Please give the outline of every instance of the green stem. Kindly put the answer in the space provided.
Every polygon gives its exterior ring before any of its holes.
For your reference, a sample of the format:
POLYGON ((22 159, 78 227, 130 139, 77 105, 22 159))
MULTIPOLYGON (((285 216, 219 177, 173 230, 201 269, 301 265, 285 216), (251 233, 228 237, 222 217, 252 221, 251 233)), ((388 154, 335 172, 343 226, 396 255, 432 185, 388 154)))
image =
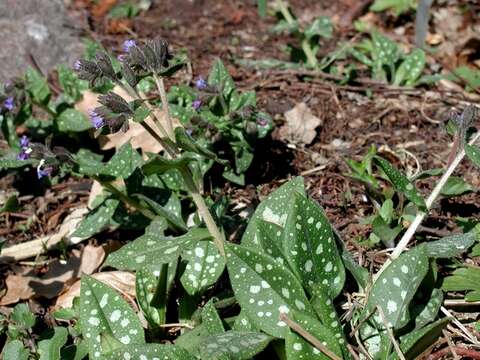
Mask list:
POLYGON ((165 113, 165 115, 167 119, 167 130, 169 134, 171 139, 174 140, 174 136, 173 123, 170 114, 169 110, 168 101, 164 84, 163 78, 154 73, 153 75, 159 92, 162 104, 162 107, 165 113))
POLYGON ((118 197, 121 201, 137 210, 146 217, 152 220, 157 216, 150 211, 144 208, 136 201, 132 199, 119 190, 112 184, 108 182, 101 180, 97 177, 94 177, 100 184, 110 192, 118 197))

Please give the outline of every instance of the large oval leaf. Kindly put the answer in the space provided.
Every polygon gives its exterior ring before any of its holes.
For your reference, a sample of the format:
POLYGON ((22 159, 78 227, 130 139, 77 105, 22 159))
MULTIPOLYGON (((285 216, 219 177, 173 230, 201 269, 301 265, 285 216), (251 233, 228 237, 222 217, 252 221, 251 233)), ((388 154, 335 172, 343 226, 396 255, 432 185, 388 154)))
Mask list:
POLYGON ((249 332, 227 331, 227 332, 211 336, 206 338, 201 348, 201 359, 212 359, 225 358, 233 360, 246 360, 250 359, 264 349, 272 339, 271 337, 261 333, 249 332))
POLYGON ((103 283, 88 276, 84 275, 81 281, 80 312, 80 319, 82 334, 87 344, 89 350, 89 354, 92 359, 98 359, 101 355, 123 345, 140 344, 145 343, 143 329, 138 317, 128 303, 124 300, 120 294, 103 283))
POLYGON ((345 278, 345 270, 336 246, 330 224, 323 211, 315 202, 298 193, 293 193, 287 207, 288 217, 285 225, 283 245, 286 257, 293 270, 302 281, 304 287, 312 291, 315 287, 322 286, 332 298, 336 297, 342 290, 345 278))
POLYGON ((290 271, 272 258, 243 246, 228 244, 226 248, 227 252, 227 266, 231 283, 238 301, 242 309, 252 321, 256 327, 276 337, 285 338, 288 329, 285 323, 279 320, 280 313, 287 313, 292 309, 297 309, 312 314, 313 312, 300 283, 290 271))
POLYGON ((135 360, 171 359, 180 360, 192 360, 196 359, 185 350, 174 345, 148 344, 134 344, 134 345, 122 347, 106 354, 100 359, 105 360, 120 360, 118 359, 135 360))

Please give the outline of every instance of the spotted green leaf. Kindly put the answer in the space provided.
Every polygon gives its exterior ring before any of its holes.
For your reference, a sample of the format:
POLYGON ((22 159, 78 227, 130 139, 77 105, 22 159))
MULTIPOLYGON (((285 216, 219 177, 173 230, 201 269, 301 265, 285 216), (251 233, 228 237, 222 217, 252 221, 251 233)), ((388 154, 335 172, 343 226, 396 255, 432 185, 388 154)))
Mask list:
POLYGON ((291 199, 286 208, 288 215, 285 225, 283 244, 285 256, 298 278, 302 280, 303 286, 311 291, 318 286, 322 286, 334 298, 341 292, 345 279, 345 270, 336 246, 330 224, 322 209, 312 200, 298 193, 293 193, 291 199))
POLYGON ((177 237, 167 237, 148 233, 125 245, 120 249, 109 255, 106 261, 106 265, 121 269, 138 270, 149 265, 157 265, 170 262, 178 256, 184 248, 191 244, 210 237, 208 230, 200 228, 194 228, 184 235, 177 237))
POLYGON ((204 324, 208 333, 213 335, 216 334, 224 333, 225 331, 222 321, 215 307, 212 299, 210 299, 205 305, 202 310, 201 316, 202 318, 202 324, 204 324))
POLYGON ((191 295, 197 294, 202 292, 209 286, 215 283, 222 273, 225 267, 225 260, 219 253, 215 245, 210 241, 200 241, 182 252, 182 258, 188 262, 185 270, 180 279, 181 282, 186 291, 191 295))
POLYGON ((227 356, 228 359, 235 360, 249 360, 255 355, 261 352, 268 344, 272 339, 271 337, 262 333, 254 332, 247 332, 227 331, 227 332, 207 337, 201 349, 201 359, 216 359, 227 356))
POLYGON ((134 150, 129 142, 121 146, 113 157, 106 163, 101 172, 101 174, 116 177, 126 178, 130 176, 134 171, 138 167, 142 164, 142 159, 140 154, 135 150, 134 150))
POLYGON ((227 254, 227 266, 231 283, 237 300, 245 313, 256 327, 275 337, 285 338, 287 331, 286 323, 279 320, 280 313, 289 313, 290 309, 297 309, 313 315, 313 312, 300 283, 294 275, 284 266, 271 257, 243 246, 228 244, 226 248, 227 254))
POLYGON ((443 300, 443 293, 441 289, 434 288, 431 293, 430 297, 427 303, 424 303, 425 299, 423 299, 422 303, 414 306, 411 312, 413 317, 415 318, 415 328, 418 329, 426 325, 431 322, 435 319, 442 304, 443 300))
MULTIPOLYGON (((344 343, 343 338, 338 338, 325 326, 313 317, 293 310, 291 318, 317 339, 332 352, 341 358, 342 358, 342 352, 340 344, 344 343)), ((286 338, 285 345, 286 356, 287 360, 316 359, 329 360, 330 358, 314 347, 301 336, 290 330, 286 338)))
POLYGON ((380 157, 376 156, 374 159, 378 165, 385 173, 396 189, 405 195, 405 197, 411 201, 420 209, 426 209, 426 205, 424 200, 422 196, 418 193, 414 185, 402 174, 386 160, 380 157))
POLYGON ((269 255, 275 259, 281 264, 287 265, 286 259, 284 255, 284 251, 282 242, 284 229, 282 227, 270 222, 268 222, 262 219, 257 219, 257 228, 256 239, 260 244, 261 248, 269 255))
POLYGON ((173 262, 157 265, 142 268, 136 272, 136 297, 145 318, 151 327, 155 328, 165 323, 168 297, 175 276, 177 265, 177 260, 173 262))
POLYGON ((210 71, 208 78, 208 84, 211 86, 215 86, 222 90, 224 96, 228 97, 235 88, 234 82, 224 65, 220 59, 216 59, 212 68, 210 71))
POLYGON ((480 148, 476 146, 466 143, 464 147, 465 147, 465 152, 469 159, 478 167, 480 167, 480 148))
POLYGON ((86 130, 92 127, 92 125, 85 115, 79 111, 71 108, 69 108, 62 112, 56 119, 56 123, 59 131, 64 132, 81 132, 86 130))
POLYGON ((371 53, 373 60, 374 71, 378 71, 384 66, 393 67, 399 56, 399 49, 397 44, 389 38, 385 36, 377 31, 373 31, 371 35, 373 48, 371 53))
POLYGON ((102 356, 101 360, 120 360, 118 359, 127 360, 169 360, 167 359, 176 360, 192 360, 196 359, 185 350, 175 345, 157 344, 134 344, 129 346, 123 346, 102 356))
POLYGON ((19 160, 15 157, 17 157, 17 153, 13 152, 10 152, 4 156, 0 158, 0 170, 9 169, 15 169, 34 164, 35 160, 31 159, 25 160, 19 160))
POLYGON ((87 215, 82 221, 75 231, 70 236, 71 240, 78 239, 86 239, 102 231, 110 222, 115 211, 119 205, 119 201, 114 199, 108 199, 100 205, 92 212, 87 215))
MULTIPOLYGON (((449 323, 450 319, 448 318, 443 318, 420 329, 416 329, 409 333, 400 337, 400 347, 406 359, 410 360, 417 359, 419 355, 434 344, 442 334, 443 328, 449 323)), ((392 353, 388 360, 396 360, 400 357, 395 353, 392 353)))
POLYGON ((259 204, 251 218, 243 235, 241 243, 245 246, 250 246, 253 248, 258 248, 259 244, 257 237, 257 230, 258 224, 257 219, 261 219, 274 224, 282 228, 284 227, 288 215, 286 205, 290 195, 293 192, 298 192, 305 195, 304 182, 302 177, 296 177, 280 187, 269 195, 259 204))
POLYGON ((37 71, 30 67, 25 74, 26 85, 26 89, 30 95, 33 101, 40 104, 47 105, 49 101, 51 96, 51 92, 48 85, 47 80, 37 71))
POLYGON ((400 85, 413 86, 420 77, 424 69, 426 61, 425 52, 421 49, 416 48, 412 51, 404 60, 397 69, 395 75, 393 84, 398 86, 400 85))
POLYGON ((244 310, 241 310, 239 314, 236 318, 234 323, 232 327, 232 330, 241 331, 253 331, 257 330, 248 316, 244 310))
MULTIPOLYGON (((382 272, 373 285, 368 298, 364 313, 365 316, 375 309, 378 304, 381 307, 385 315, 388 325, 396 329, 405 326, 409 319, 408 308, 411 301, 428 270, 428 259, 425 246, 422 244, 402 254, 396 259, 382 272)), ((377 324, 381 325, 383 324, 377 310, 373 317, 377 324)))
POLYGON ((60 350, 65 344, 67 340, 68 336, 68 332, 67 328, 61 327, 54 327, 54 331, 51 338, 45 339, 38 342, 38 352, 40 355, 40 360, 60 360, 61 358, 60 350))
POLYGON ((426 249, 428 257, 437 258, 448 258, 457 256, 461 254, 470 248, 474 244, 476 240, 480 240, 479 233, 478 235, 476 231, 472 231, 464 234, 453 235, 445 237, 435 241, 427 242, 426 245, 426 249))
POLYGON ((82 334, 88 346, 90 358, 95 359, 100 358, 102 354, 124 345, 141 344, 145 343, 143 330, 142 326, 136 314, 127 302, 123 299, 121 295, 111 288, 99 281, 84 274, 81 281, 80 310, 80 319, 82 334))
MULTIPOLYGON (((340 320, 335 309, 333 302, 326 290, 319 287, 313 291, 313 295, 310 301, 312 306, 316 313, 318 318, 321 322, 330 332, 337 340, 340 344, 344 344, 346 340, 345 337, 340 320)), ((344 346, 341 346, 343 352, 344 346)))
POLYGON ((474 290, 467 294, 465 298, 468 301, 472 301, 477 298, 480 293, 480 270, 477 268, 469 268, 459 268, 454 271, 452 275, 444 278, 442 286, 442 289, 446 291, 459 291, 474 290))
POLYGON ((5 346, 3 350, 3 359, 6 360, 28 360, 29 356, 29 351, 25 347, 23 343, 19 340, 13 340, 8 342, 5 346))
POLYGON ((192 154, 186 154, 182 156, 175 159, 167 159, 161 156, 157 156, 152 159, 144 165, 143 165, 142 169, 145 175, 162 174, 170 170, 181 170, 186 168, 190 162, 197 160, 192 154))

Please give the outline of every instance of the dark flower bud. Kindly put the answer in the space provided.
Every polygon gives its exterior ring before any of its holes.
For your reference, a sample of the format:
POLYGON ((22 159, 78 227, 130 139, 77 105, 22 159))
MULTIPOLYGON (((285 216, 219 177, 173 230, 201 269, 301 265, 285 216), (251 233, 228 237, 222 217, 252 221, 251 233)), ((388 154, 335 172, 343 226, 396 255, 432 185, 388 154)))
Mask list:
POLYGON ((108 108, 115 113, 119 113, 134 114, 130 106, 126 100, 125 100, 119 95, 113 92, 109 92, 105 95, 99 95, 98 101, 103 105, 108 108))
POLYGON ((133 88, 137 85, 139 80, 138 79, 134 72, 131 68, 127 63, 123 63, 122 66, 122 75, 126 82, 133 88))
POLYGON ((80 79, 89 81, 93 85, 98 78, 102 76, 102 71, 98 65, 94 62, 83 59, 78 59, 74 65, 74 69, 77 73, 77 74, 80 79))
POLYGON ((150 71, 156 71, 161 66, 158 59, 157 60, 156 55, 149 43, 143 46, 142 45, 142 50, 145 56, 146 62, 147 62, 147 66, 150 71))
POLYGON ((110 58, 106 53, 102 52, 97 52, 96 57, 97 64, 100 69, 101 69, 102 75, 112 80, 116 80, 117 78, 110 58))
POLYGON ((157 62, 157 71, 159 71, 161 67, 168 67, 168 61, 172 59, 173 57, 168 48, 168 43, 166 40, 159 38, 156 39, 150 42, 150 46, 152 49, 155 55, 157 62))
POLYGON ((137 46, 134 46, 130 48, 130 49, 128 58, 126 59, 129 64, 135 67, 139 67, 146 70, 147 68, 147 62, 146 57, 142 50, 137 46))

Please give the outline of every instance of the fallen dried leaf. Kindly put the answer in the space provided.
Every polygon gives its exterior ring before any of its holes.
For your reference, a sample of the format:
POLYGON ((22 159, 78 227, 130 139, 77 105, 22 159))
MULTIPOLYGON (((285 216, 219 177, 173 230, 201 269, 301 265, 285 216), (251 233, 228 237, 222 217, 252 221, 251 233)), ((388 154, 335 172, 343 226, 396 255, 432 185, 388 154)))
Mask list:
POLYGON ((296 106, 285 113, 286 122, 279 131, 281 137, 295 143, 308 145, 314 140, 316 133, 315 129, 322 124, 321 120, 313 114, 304 102, 294 105, 296 106))
MULTIPOLYGON (((131 298, 135 298, 135 276, 133 273, 122 271, 111 271, 107 272, 102 272, 93 274, 92 277, 103 282, 121 293, 126 295, 131 298)), ((72 307, 73 299, 80 295, 80 280, 72 285, 69 289, 58 297, 54 307, 55 310, 63 308, 68 308, 72 307)))
POLYGON ((117 0, 99 0, 101 1, 96 1, 92 7, 91 12, 92 16, 97 18, 105 16, 110 10, 117 2, 117 0))

